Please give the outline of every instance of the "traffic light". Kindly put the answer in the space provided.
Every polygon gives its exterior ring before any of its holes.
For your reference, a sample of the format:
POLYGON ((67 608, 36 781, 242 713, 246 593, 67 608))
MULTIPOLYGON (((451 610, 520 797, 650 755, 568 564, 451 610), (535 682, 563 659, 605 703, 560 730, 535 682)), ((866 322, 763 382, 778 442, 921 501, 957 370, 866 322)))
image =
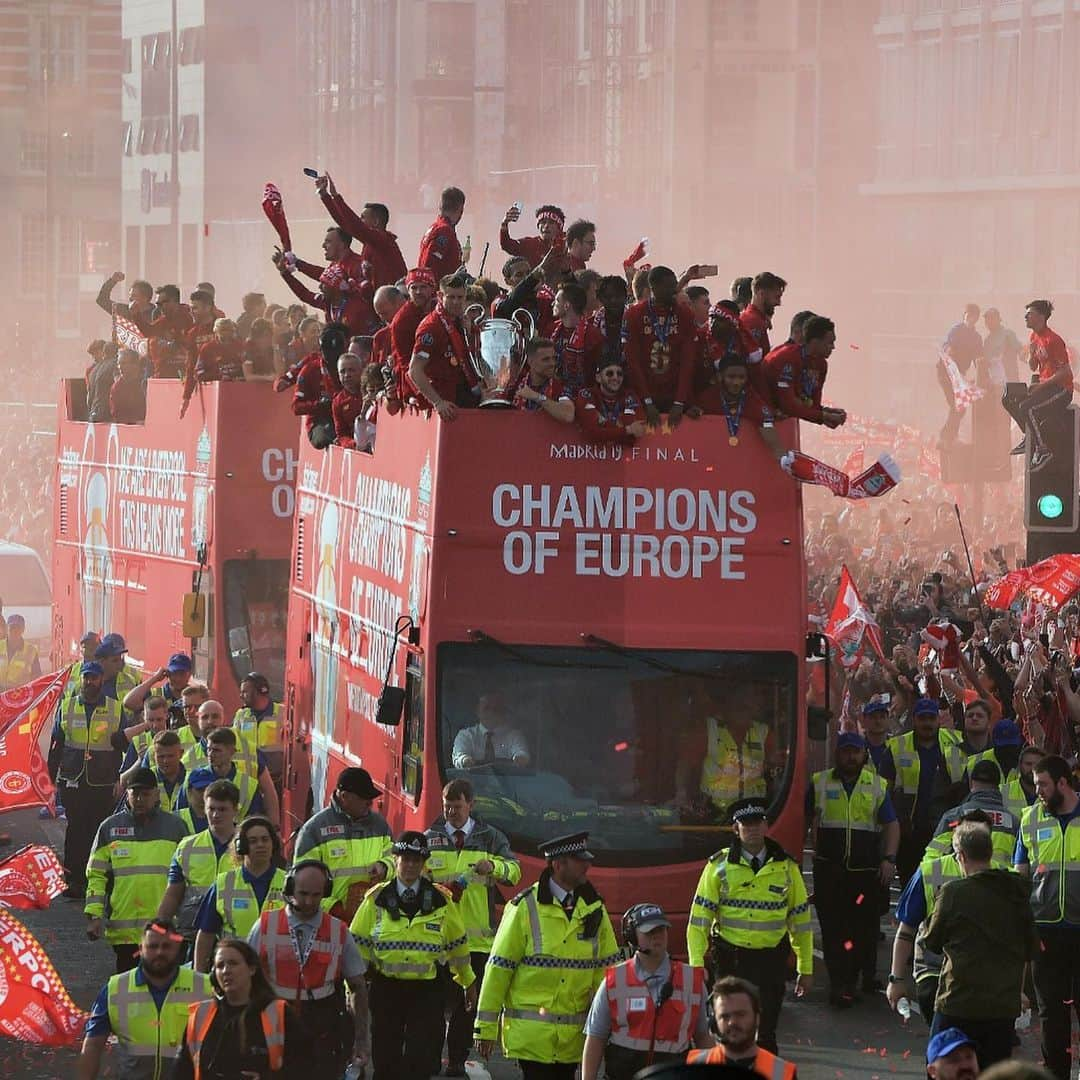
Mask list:
POLYGON ((1025 524, 1028 535, 1028 561, 1032 562, 1056 553, 1080 552, 1080 495, 1078 491, 1078 470, 1080 466, 1080 412, 1075 405, 1065 411, 1064 422, 1043 423, 1042 432, 1047 445, 1053 454, 1051 461, 1035 472, 1031 468, 1032 438, 1028 437, 1025 478, 1025 524))

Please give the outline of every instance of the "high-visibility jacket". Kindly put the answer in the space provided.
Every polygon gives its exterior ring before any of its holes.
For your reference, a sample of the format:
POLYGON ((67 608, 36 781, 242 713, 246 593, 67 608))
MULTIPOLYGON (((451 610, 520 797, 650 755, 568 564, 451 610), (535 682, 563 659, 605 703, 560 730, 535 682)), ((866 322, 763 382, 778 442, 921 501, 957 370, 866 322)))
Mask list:
POLYGON ((1003 801, 1006 809, 1016 817, 1018 821, 1022 818, 1024 811, 1035 802, 1034 789, 1030 800, 1022 785, 1019 774, 1010 776, 1002 790, 1003 801))
POLYGON ((996 857, 1008 867, 1015 851, 1019 822, 1019 818, 1006 809, 1000 791, 975 791, 962 803, 946 812, 937 824, 937 832, 927 845, 923 856, 938 857, 952 852, 952 833, 964 812, 979 809, 989 817, 993 850, 996 857))
POLYGON ((876 869, 881 861, 879 812, 887 796, 887 783, 871 768, 863 768, 855 782, 850 795, 833 769, 815 773, 812 780, 818 822, 815 849, 817 857, 842 864, 849 869, 876 869))
POLYGON ((1015 767, 1007 769, 1003 768, 995 748, 991 746, 987 750, 966 755, 966 768, 969 773, 975 764, 985 760, 997 765, 1001 774, 1001 783, 998 787, 1003 787, 1007 780, 1017 775, 1019 771, 1015 767))
POLYGON ((185 768, 189 773, 200 767, 209 767, 209 760, 205 743, 200 739, 193 739, 184 748, 182 752, 181 761, 185 768))
POLYGON ((333 873, 332 895, 323 901, 324 910, 340 911, 342 919, 351 920, 368 890, 379 881, 369 872, 373 864, 380 864, 385 868, 384 879, 391 880, 396 872, 394 860, 390 853, 392 841, 390 830, 385 818, 373 811, 363 818, 353 819, 341 809, 333 797, 331 805, 311 817, 301 829, 297 839, 294 857, 295 861, 306 859, 322 860, 333 873))
POLYGON ((297 1002, 327 998, 335 994, 337 981, 342 978, 342 963, 348 928, 342 921, 324 913, 313 939, 309 944, 303 966, 299 965, 294 938, 288 922, 289 908, 282 907, 271 911, 265 909, 260 915, 259 955, 265 971, 278 996, 288 1001, 297 1002))
MULTIPOLYGON (((184 878, 185 892, 176 916, 177 928, 188 935, 194 930, 196 917, 206 895, 219 876, 234 865, 233 858, 234 847, 231 839, 219 856, 216 851, 213 834, 208 829, 186 836, 179 843, 173 856, 184 878)), ((181 813, 180 817, 191 828, 190 809, 181 813)))
POLYGON ((38 659, 39 654, 38 647, 24 640, 17 650, 11 651, 10 642, 6 640, 0 640, 0 689, 7 689, 20 686, 31 680, 33 668, 38 659))
MULTIPOLYGON (((887 748, 890 752, 896 769, 894 795, 899 801, 903 796, 913 809, 919 788, 921 760, 914 734, 910 731, 890 738, 887 743, 887 748)), ((966 766, 963 752, 955 733, 945 727, 938 730, 938 743, 945 762, 947 774, 951 783, 959 783, 963 778, 966 766)))
POLYGON ((107 985, 108 1011, 111 1028, 117 1039, 118 1075, 123 1080, 165 1080, 172 1075, 173 1061, 178 1055, 183 1040, 191 1006, 214 995, 209 977, 186 967, 180 967, 159 1012, 140 967, 111 977, 107 985))
POLYGON ((233 728, 236 738, 236 750, 233 759, 238 771, 251 777, 257 777, 259 771, 258 750, 255 733, 233 728))
POLYGON ((232 721, 233 730, 240 732, 251 738, 257 750, 267 753, 283 753, 282 731, 283 711, 281 703, 273 702, 270 714, 262 718, 257 717, 253 710, 247 707, 243 707, 237 710, 232 721))
MULTIPOLYGON (((764 1080, 794 1080, 797 1074, 796 1066, 759 1047, 755 1059, 751 1072, 764 1080)), ((687 1056, 687 1063, 692 1065, 723 1064, 727 1061, 726 1052, 721 1044, 706 1050, 691 1050, 687 1056)))
POLYGON ((189 834, 195 835, 208 829, 208 822, 206 818, 202 818, 197 821, 190 807, 184 807, 176 813, 185 824, 189 834))
POLYGON ((222 936, 236 937, 246 940, 262 911, 272 911, 285 906, 284 891, 286 872, 278 867, 273 874, 267 893, 261 908, 253 888, 243 875, 242 868, 235 867, 220 874, 216 880, 216 909, 222 920, 222 936))
POLYGON ((166 889, 168 868, 179 843, 187 834, 185 825, 178 817, 158 809, 139 822, 128 809, 105 819, 99 826, 86 868, 87 892, 84 910, 86 916, 105 918, 105 935, 110 944, 135 944, 141 940, 145 924, 155 917, 166 889))
POLYGON ((501 831, 474 818, 472 831, 465 838, 461 852, 447 833, 444 818, 439 818, 426 833, 431 854, 426 865, 426 872, 435 882, 449 887, 457 897, 457 905, 462 914, 470 952, 490 952, 497 923, 496 907, 501 901, 496 884, 516 885, 521 877, 520 863, 511 851, 507 837, 501 831), (476 863, 486 859, 493 864, 491 875, 479 875, 475 870, 476 863))
POLYGON ((230 775, 221 778, 234 785, 239 793, 239 800, 237 812, 237 820, 241 821, 252 813, 252 803, 259 794, 259 783, 255 778, 242 770, 234 757, 230 775))
MULTIPOLYGON (((233 757, 233 762, 238 773, 254 778, 258 776, 258 760, 256 751, 250 738, 241 732, 236 732, 236 751, 233 757)), ((182 763, 189 772, 202 767, 209 767, 209 760, 205 740, 192 738, 184 741, 182 733, 182 739, 185 743, 181 758, 182 763)), ((190 732, 190 728, 184 730, 190 732)))
POLYGON ((1031 903, 1036 922, 1042 926, 1064 922, 1080 926, 1080 817, 1071 819, 1064 830, 1056 817, 1046 811, 1041 801, 1037 800, 1023 814, 1019 835, 1027 852, 1032 884, 1031 903))
POLYGON ((752 722, 741 742, 737 741, 729 729, 713 716, 707 719, 708 742, 706 756, 702 766, 701 789, 718 806, 726 806, 743 797, 764 797, 766 793, 766 744, 769 732, 768 724, 758 721, 752 722))
POLYGON ((465 989, 475 980, 461 914, 448 891, 421 877, 416 885, 419 909, 411 919, 401 911, 396 877, 388 883, 376 885, 368 892, 352 920, 350 928, 362 955, 372 968, 385 977, 404 981, 433 980, 437 974, 437 963, 447 964, 455 981, 465 989))
MULTIPOLYGON (((194 1080, 204 1080, 201 1065, 201 1051, 218 1011, 218 1000, 212 999, 189 1007, 185 1041, 193 1066, 194 1080)), ((284 1064, 286 1003, 277 997, 262 1010, 260 1019, 267 1052, 268 1065, 271 1072, 281 1071, 284 1064)))
POLYGON ((655 1054, 675 1054, 684 1052, 690 1047, 697 1024, 704 988, 704 970, 682 962, 671 959, 671 995, 658 1012, 647 984, 638 974, 635 959, 609 967, 605 975, 605 986, 611 1022, 610 1043, 635 1051, 648 1052, 651 1046, 655 1054))
POLYGON ((65 739, 59 769, 59 780, 73 781, 94 787, 111 787, 116 783, 121 757, 120 752, 112 747, 112 738, 122 727, 122 712, 118 700, 104 697, 92 708, 89 722, 81 693, 62 700, 60 715, 60 729, 65 739))
POLYGON ((182 801, 186 803, 186 772, 181 765, 177 781, 173 784, 171 792, 167 788, 167 781, 159 768, 153 767, 158 780, 158 788, 160 796, 160 807, 170 813, 179 814, 179 805, 182 801))
POLYGON ((593 997, 608 966, 618 961, 618 946, 601 898, 588 882, 576 889, 574 910, 569 917, 550 890, 550 870, 545 870, 536 884, 515 896, 505 908, 492 946, 480 992, 475 1029, 476 1039, 495 1040, 501 1031, 505 1056, 552 1064, 580 1061, 584 1045, 583 1026, 593 997))
POLYGON ((767 838, 765 862, 755 875, 739 844, 714 854, 706 863, 693 898, 687 932, 687 942, 690 964, 703 967, 711 933, 730 945, 748 949, 766 949, 776 947, 787 934, 796 953, 799 974, 811 974, 813 969, 812 930, 807 893, 800 869, 779 845, 767 838))

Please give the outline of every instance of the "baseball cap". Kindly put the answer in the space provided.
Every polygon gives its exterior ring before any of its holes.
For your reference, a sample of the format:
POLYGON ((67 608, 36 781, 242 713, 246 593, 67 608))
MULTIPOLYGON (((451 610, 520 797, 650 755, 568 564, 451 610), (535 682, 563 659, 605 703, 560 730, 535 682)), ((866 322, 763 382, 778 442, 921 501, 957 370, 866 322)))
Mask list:
POLYGON ((634 924, 637 931, 642 932, 648 932, 661 926, 670 927, 671 923, 666 917, 665 913, 659 905, 653 904, 641 904, 634 916, 634 924))
POLYGON ((170 673, 189 672, 192 670, 192 659, 186 654, 179 653, 171 655, 167 665, 167 669, 170 673))
POLYGON ((995 724, 992 731, 992 743, 995 747, 1002 746, 1023 746, 1023 739, 1020 727, 1013 719, 1002 719, 995 724))
POLYGON ((340 772, 335 789, 366 799, 376 799, 382 794, 374 784, 368 771, 359 767, 348 767, 340 772))
POLYGON ((92 660, 83 662, 80 667, 80 675, 96 675, 103 676, 104 672, 102 665, 92 660))
POLYGON ((186 786, 190 789, 199 790, 204 790, 218 778, 212 769, 204 766, 195 769, 188 773, 186 786))
POLYGON ((1001 782, 1001 771, 998 765, 993 761, 984 759, 975 763, 969 774, 972 781, 991 784, 999 786, 1001 782))
POLYGON ((153 770, 147 767, 139 767, 134 773, 127 785, 129 789, 144 788, 158 788, 158 780, 153 770))
POLYGON ((79 640, 80 645, 88 644, 91 641, 99 641, 99 635, 94 631, 86 631, 79 640))
POLYGON ((940 715, 940 707, 938 701, 932 698, 922 697, 917 700, 913 709, 913 715, 940 715))
POLYGON ((7 623, 9 627, 16 627, 25 628, 25 618, 20 614, 13 614, 7 617, 7 623))
POLYGON ((126 642, 119 633, 109 633, 102 639, 95 653, 95 659, 113 658, 122 655, 127 652, 126 642))
POLYGON ((927 1048, 927 1064, 931 1064, 947 1056, 956 1050, 966 1046, 975 1047, 975 1042, 960 1029, 954 1027, 940 1031, 930 1039, 927 1048))
POLYGON ((838 750, 842 748, 854 748, 862 750, 866 749, 866 743, 864 738, 856 732, 843 732, 837 737, 836 746, 838 750))
POLYGON ((889 703, 876 696, 868 701, 864 706, 862 711, 863 715, 869 715, 879 712, 888 712, 889 708, 889 703))

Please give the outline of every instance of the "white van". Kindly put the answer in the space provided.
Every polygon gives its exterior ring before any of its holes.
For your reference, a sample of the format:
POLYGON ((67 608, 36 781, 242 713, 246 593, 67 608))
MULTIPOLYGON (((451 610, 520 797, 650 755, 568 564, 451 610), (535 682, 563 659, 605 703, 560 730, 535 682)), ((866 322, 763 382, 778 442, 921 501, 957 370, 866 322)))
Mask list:
POLYGON ((37 645, 42 655, 42 670, 48 670, 48 658, 51 652, 52 616, 51 584, 43 562, 37 552, 28 546, 7 542, 0 542, 0 600, 5 618, 14 614, 22 614, 26 623, 24 639, 37 645))

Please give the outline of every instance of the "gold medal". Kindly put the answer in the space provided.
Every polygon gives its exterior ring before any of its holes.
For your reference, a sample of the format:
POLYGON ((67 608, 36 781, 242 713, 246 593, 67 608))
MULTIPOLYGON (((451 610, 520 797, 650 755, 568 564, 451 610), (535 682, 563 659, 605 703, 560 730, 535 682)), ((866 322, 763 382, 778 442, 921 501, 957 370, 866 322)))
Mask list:
POLYGON ((737 446, 739 443, 739 438, 734 435, 729 436, 729 446, 737 446))
POLYGON ((456 356, 455 356, 450 359, 451 366, 455 367, 459 366, 459 361, 456 356))

